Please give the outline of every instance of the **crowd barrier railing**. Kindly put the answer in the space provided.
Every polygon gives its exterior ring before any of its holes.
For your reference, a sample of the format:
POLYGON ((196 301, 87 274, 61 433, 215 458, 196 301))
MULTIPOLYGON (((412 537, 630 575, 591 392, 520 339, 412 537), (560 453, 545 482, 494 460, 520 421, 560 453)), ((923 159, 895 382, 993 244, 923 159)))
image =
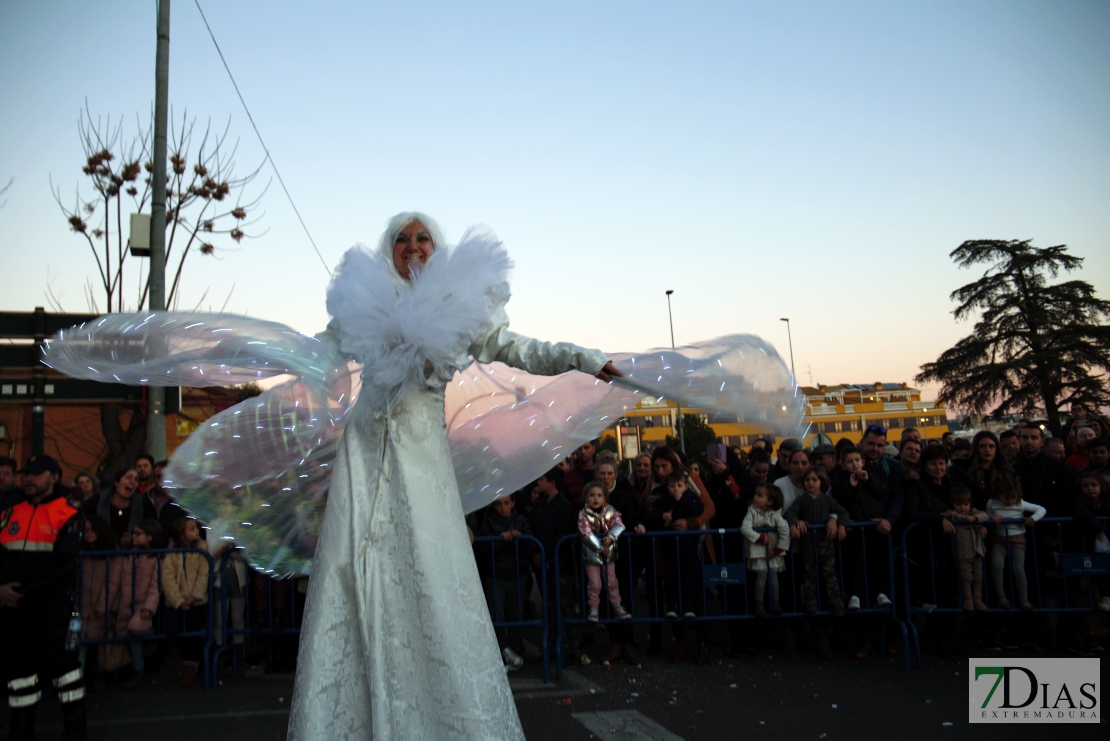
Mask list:
MULTIPOLYGON (((832 616, 831 606, 823 588, 818 541, 825 538, 825 525, 808 525, 805 537, 811 542, 817 609, 807 612, 799 595, 801 580, 796 552, 801 538, 792 540, 784 556, 785 570, 779 573, 779 589, 783 613, 755 616, 747 585, 750 575, 739 528, 690 531, 658 531, 636 534, 626 530, 617 541, 620 552, 616 568, 618 580, 628 579, 629 604, 624 606, 633 616, 629 619, 616 618, 607 604, 600 605, 599 625, 672 623, 696 624, 754 620, 778 620, 832 616), (701 574, 700 611, 694 618, 668 617, 660 601, 667 592, 664 583, 665 558, 675 558, 675 591, 680 609, 683 604, 683 592, 692 587, 683 584, 681 540, 695 539, 699 547, 706 536, 713 538, 717 563, 711 563, 703 550, 696 566, 701 574), (642 606, 635 593, 640 574, 635 569, 643 573, 648 586, 648 605, 642 606), (707 589, 721 586, 721 612, 710 611, 707 589), (729 605, 738 595, 742 605, 729 605)), ((885 650, 887 622, 900 632, 903 669, 908 669, 909 646, 907 628, 898 616, 893 542, 889 534, 879 536, 883 553, 876 556, 884 562, 885 577, 881 585, 870 584, 868 540, 863 534, 877 527, 875 522, 850 523, 846 540, 834 540, 841 601, 848 606, 844 545, 857 538, 859 547, 850 544, 862 576, 861 609, 846 611, 844 619, 870 615, 880 619, 880 649, 885 650), (881 607, 874 603, 880 592, 891 602, 881 607)), ((560 538, 555 550, 555 633, 556 679, 560 679, 565 660, 565 627, 594 624, 586 619, 585 557, 577 533, 560 538), (578 611, 564 609, 561 585, 563 578, 574 579, 578 611), (564 563, 575 563, 573 572, 567 575, 564 563)), ((601 569, 603 595, 608 592, 608 570, 601 569)), ((756 532, 774 532, 774 528, 760 528, 756 532)))
MULTIPOLYGON (((233 550, 224 554, 220 564, 221 583, 225 586, 221 591, 221 623, 224 640, 211 659, 213 670, 217 668, 222 654, 230 650, 233 679, 239 676, 239 653, 234 650, 234 637, 242 635, 271 636, 298 636, 301 631, 303 616, 298 589, 299 580, 307 576, 302 574, 272 576, 257 570, 252 571, 263 579, 265 594, 265 615, 259 621, 253 592, 249 585, 244 585, 245 601, 242 627, 235 627, 238 618, 231 615, 231 599, 229 589, 228 572, 233 550), (275 599, 275 590, 280 592, 275 599)), ((549 682, 548 666, 550 653, 547 612, 546 575, 540 568, 541 617, 534 620, 524 620, 524 602, 528 597, 521 588, 525 585, 521 580, 521 545, 526 544, 544 559, 543 545, 533 537, 522 535, 507 543, 499 536, 476 538, 474 542, 480 570, 484 562, 481 545, 490 544, 490 573, 495 573, 496 545, 514 547, 514 563, 517 569, 518 620, 508 620, 500 616, 494 599, 493 627, 498 628, 539 628, 541 633, 541 651, 543 659, 543 682, 549 682)), ((530 566, 524 561, 525 573, 530 566)))
MULTIPOLYGON (((1094 578, 1110 576, 1110 553, 1094 553, 1090 540, 1073 517, 1046 517, 1026 527, 1022 518, 1002 519, 999 524, 990 519, 984 522, 952 522, 954 533, 938 532, 938 527, 916 522, 907 526, 903 532, 899 549, 904 598, 901 602, 903 619, 909 629, 915 665, 921 667, 920 635, 914 620, 914 616, 937 614, 967 615, 963 607, 965 591, 960 566, 959 543, 954 531, 959 528, 983 528, 988 536, 982 537, 984 554, 975 558, 982 573, 982 599, 987 609, 971 612, 998 615, 1061 613, 1093 613, 1097 608, 1093 596, 1094 578), (1005 550, 1003 595, 1009 605, 1000 604, 991 566, 992 548, 997 547, 990 539, 996 525, 1024 525, 1025 543, 1016 549, 1013 537, 1007 530, 1003 535, 1005 550), (1046 589, 1042 555, 1053 542, 1058 549, 1061 584, 1059 590, 1046 589), (1013 564, 1015 550, 1026 551, 1023 568, 1030 608, 1023 608, 1016 596, 1013 564), (925 535, 926 543, 910 544, 915 532, 925 535), (938 576, 938 564, 947 572, 938 576), (1074 583, 1086 577, 1086 586, 1074 583), (937 543, 938 536, 948 542, 937 543)), ((1098 517, 1102 522, 1110 521, 1110 517, 1098 517)))
POLYGON ((232 614, 232 598, 229 587, 230 581, 228 577, 229 567, 233 569, 232 558, 242 548, 232 548, 224 553, 220 562, 221 583, 224 587, 221 591, 221 622, 224 639, 212 658, 213 669, 218 671, 219 661, 224 652, 230 652, 233 678, 239 678, 239 652, 234 650, 236 636, 299 636, 303 619, 303 609, 298 609, 299 598, 298 583, 308 575, 295 572, 275 575, 256 568, 246 567, 246 584, 239 584, 243 601, 242 625, 237 627, 238 617, 232 614), (263 590, 264 606, 260 609, 257 604, 252 575, 263 590), (259 621, 258 612, 264 613, 259 621))
POLYGON ((83 647, 93 647, 105 644, 141 642, 187 638, 204 638, 200 661, 205 692, 217 686, 210 655, 214 640, 213 612, 216 573, 212 557, 206 550, 195 548, 166 548, 101 551, 84 551, 79 554, 75 606, 82 618, 82 624, 102 634, 102 638, 81 638, 79 645, 83 647), (208 562, 206 617, 204 629, 188 630, 184 611, 180 611, 182 630, 171 635, 165 632, 166 615, 174 611, 165 604, 162 577, 162 566, 165 559, 180 555, 183 565, 188 554, 200 554, 208 562), (120 595, 120 585, 114 591, 110 582, 113 559, 128 558, 130 569, 125 568, 125 579, 128 571, 131 582, 131 613, 136 614, 136 587, 138 564, 137 559, 142 556, 155 556, 158 560, 156 571, 159 593, 159 608, 152 617, 152 633, 113 635, 118 612, 112 609, 112 594, 120 595), (104 564, 103 595, 95 595, 95 599, 103 605, 102 617, 94 620, 82 604, 85 578, 92 578, 91 572, 101 560, 104 564))
POLYGON ((550 661, 547 580, 546 568, 533 569, 540 575, 539 593, 541 597, 540 614, 538 619, 525 620, 525 603, 530 601, 531 563, 521 561, 521 545, 529 546, 525 550, 534 550, 532 556, 538 556, 539 564, 546 564, 546 556, 542 543, 533 536, 520 535, 507 542, 500 536, 484 536, 475 538, 474 546, 488 602, 492 610, 493 626, 497 629, 539 628, 541 636, 542 674, 544 684, 549 683, 549 665, 550 661), (496 559, 499 547, 513 547, 517 620, 507 620, 501 613, 496 584, 489 584, 490 580, 496 582, 496 559), (487 544, 489 554, 488 561, 484 554, 487 544))

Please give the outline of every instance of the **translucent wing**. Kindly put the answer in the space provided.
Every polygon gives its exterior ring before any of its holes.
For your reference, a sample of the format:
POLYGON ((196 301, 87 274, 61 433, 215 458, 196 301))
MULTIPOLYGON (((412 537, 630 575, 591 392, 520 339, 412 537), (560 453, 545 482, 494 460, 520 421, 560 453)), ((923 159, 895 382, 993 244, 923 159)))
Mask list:
MULTIPOLYGON (((175 453, 164 477, 181 502, 207 523, 216 539, 231 539, 244 545, 252 562, 264 569, 308 571, 324 508, 332 465, 345 420, 358 390, 358 368, 352 369, 333 347, 276 323, 230 315, 150 313, 110 315, 61 333, 50 343, 43 362, 72 376, 127 384, 212 386, 285 376, 292 378, 207 420, 175 453)), ((752 335, 735 335, 679 348, 612 356, 626 378, 612 385, 578 372, 541 378, 498 364, 469 366, 447 389, 445 408, 449 440, 464 510, 470 512, 531 482, 582 443, 595 438, 646 396, 667 398, 710 413, 715 421, 772 421, 783 434, 800 433, 803 400, 797 396, 787 368, 773 348, 752 335)))
POLYGON ((595 439, 647 395, 670 400, 710 413, 712 422, 770 422, 784 435, 800 434, 805 399, 797 394, 788 369, 773 347, 753 335, 731 335, 678 348, 610 356, 626 377, 610 385, 576 371, 551 378, 538 377, 497 364, 486 366, 475 364, 457 376, 447 392, 446 411, 449 436, 464 511, 473 511, 528 484, 584 442, 595 439))

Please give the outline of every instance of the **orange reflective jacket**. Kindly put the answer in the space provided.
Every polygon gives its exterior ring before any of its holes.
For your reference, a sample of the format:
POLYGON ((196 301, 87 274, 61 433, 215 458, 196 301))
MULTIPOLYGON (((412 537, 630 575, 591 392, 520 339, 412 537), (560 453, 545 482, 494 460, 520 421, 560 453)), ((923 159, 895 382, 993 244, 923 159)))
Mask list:
POLYGON ((65 525, 77 512, 62 496, 36 506, 25 501, 0 515, 0 545, 9 551, 38 552, 52 552, 59 535, 65 525))

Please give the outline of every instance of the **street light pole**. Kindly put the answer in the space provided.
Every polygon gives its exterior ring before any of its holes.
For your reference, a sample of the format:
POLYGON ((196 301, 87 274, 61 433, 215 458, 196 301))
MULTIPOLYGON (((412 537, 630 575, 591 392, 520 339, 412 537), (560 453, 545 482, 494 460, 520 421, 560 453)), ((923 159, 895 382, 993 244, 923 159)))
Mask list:
POLYGON ((779 320, 787 323, 788 333, 788 338, 790 358, 791 366, 792 380, 795 386, 797 385, 797 381, 794 366, 794 362, 792 346, 792 340, 790 322, 790 318, 782 318, 779 320))
MULTIPOLYGON (((677 408, 678 435, 680 449, 684 456, 686 452, 685 447, 682 408, 679 402, 677 408)), ((672 349, 675 349, 675 344, 673 326, 673 317, 671 307, 671 296, 674 290, 667 290, 666 293, 668 305, 668 313, 672 345, 672 349)))
MULTIPOLYGON (((158 311, 165 310, 165 243, 166 221, 166 181, 168 106, 170 0, 158 0, 157 19, 156 74, 152 183, 149 289, 149 310, 158 311)), ((147 386, 147 452, 158 461, 166 458, 165 401, 165 388, 158 386, 147 386)))

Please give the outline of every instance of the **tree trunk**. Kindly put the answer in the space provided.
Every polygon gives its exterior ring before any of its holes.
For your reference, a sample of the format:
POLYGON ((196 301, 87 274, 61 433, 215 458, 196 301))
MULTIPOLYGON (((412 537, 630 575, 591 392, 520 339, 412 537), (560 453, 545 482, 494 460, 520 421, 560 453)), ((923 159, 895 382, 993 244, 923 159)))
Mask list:
POLYGON ((98 476, 103 483, 109 481, 117 472, 125 467, 134 465, 136 458, 144 449, 146 438, 146 423, 138 407, 134 407, 126 430, 122 425, 119 406, 116 402, 102 403, 100 411, 102 431, 108 450, 98 470, 98 476))

